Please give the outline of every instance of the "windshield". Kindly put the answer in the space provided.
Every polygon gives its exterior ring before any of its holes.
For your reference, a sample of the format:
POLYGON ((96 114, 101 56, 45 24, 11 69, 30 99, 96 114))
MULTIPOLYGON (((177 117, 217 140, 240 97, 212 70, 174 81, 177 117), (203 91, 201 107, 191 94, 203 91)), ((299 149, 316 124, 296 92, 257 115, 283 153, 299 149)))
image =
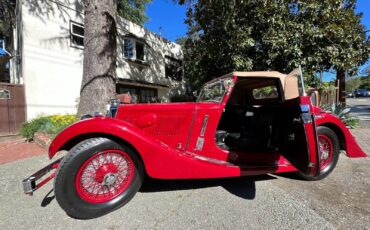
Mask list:
POLYGON ((198 98, 198 102, 213 102, 220 103, 222 100, 226 92, 232 87, 234 83, 232 78, 224 78, 216 81, 212 81, 212 82, 206 84, 201 91, 201 93, 198 98))

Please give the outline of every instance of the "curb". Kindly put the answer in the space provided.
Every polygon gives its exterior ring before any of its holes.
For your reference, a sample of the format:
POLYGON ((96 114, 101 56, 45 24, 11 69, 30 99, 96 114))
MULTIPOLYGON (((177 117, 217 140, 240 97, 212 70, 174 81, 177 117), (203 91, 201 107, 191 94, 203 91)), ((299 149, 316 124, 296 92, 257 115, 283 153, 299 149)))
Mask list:
POLYGON ((35 143, 44 148, 49 148, 50 145, 52 140, 50 135, 44 133, 36 132, 33 139, 35 143))

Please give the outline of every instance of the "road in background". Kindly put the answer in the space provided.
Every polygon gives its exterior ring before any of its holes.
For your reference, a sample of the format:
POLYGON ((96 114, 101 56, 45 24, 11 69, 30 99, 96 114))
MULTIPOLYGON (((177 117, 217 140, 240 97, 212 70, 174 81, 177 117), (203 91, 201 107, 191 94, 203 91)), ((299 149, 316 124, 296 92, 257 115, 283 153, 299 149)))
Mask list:
POLYGON ((360 119, 360 125, 361 127, 370 128, 370 98, 368 97, 366 98, 347 98, 347 105, 351 108, 351 112, 352 114, 360 119))

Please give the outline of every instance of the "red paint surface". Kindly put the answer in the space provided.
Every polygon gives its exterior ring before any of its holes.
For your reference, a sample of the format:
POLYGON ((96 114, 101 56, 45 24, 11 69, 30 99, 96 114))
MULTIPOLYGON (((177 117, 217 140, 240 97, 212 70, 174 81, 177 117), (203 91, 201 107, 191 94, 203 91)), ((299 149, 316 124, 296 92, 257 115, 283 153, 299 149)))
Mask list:
MULTIPOLYGON (((124 105, 119 107, 117 118, 109 118, 99 117, 81 121, 67 128, 57 136, 51 144, 49 150, 50 159, 60 150, 67 150, 65 144, 70 140, 83 135, 86 139, 89 135, 98 136, 114 136, 127 142, 134 147, 139 154, 144 163, 146 172, 153 178, 172 179, 233 177, 245 175, 255 175, 269 173, 276 173, 292 171, 297 171, 284 157, 271 155, 272 160, 277 159, 275 165, 257 166, 244 167, 231 164, 228 161, 233 153, 218 147, 215 142, 215 132, 224 107, 231 93, 231 87, 221 103, 187 103, 153 104, 124 105), (196 148, 199 138, 204 138, 203 148, 196 148), (202 134, 202 128, 206 115, 208 120, 204 134, 202 134)), ((347 129, 340 120, 316 107, 311 107, 310 97, 301 97, 299 103, 309 105, 311 109, 317 116, 315 125, 335 125, 345 138, 347 154, 350 157, 362 157, 366 156, 347 129)), ((316 138, 313 124, 308 123, 304 125, 307 133, 308 151, 311 163, 317 163, 316 138)), ((311 168, 311 176, 318 172, 315 168, 311 168)))
MULTIPOLYGON (((316 131, 317 125, 317 123, 315 127, 314 122, 306 124, 305 125, 305 126, 307 138, 310 162, 315 164, 315 166, 310 168, 310 175, 313 176, 318 176, 320 173, 319 156, 318 149, 316 131)), ((309 105, 310 109, 311 116, 314 112, 314 110, 309 96, 303 96, 301 97, 300 98, 300 104, 303 105, 309 105)))
POLYGON ((354 158, 363 157, 367 157, 366 153, 362 150, 349 130, 340 120, 340 119, 336 117, 329 113, 321 113, 316 115, 320 116, 316 119, 316 123, 318 127, 320 125, 324 126, 333 125, 338 128, 345 139, 346 153, 348 157, 354 158))
POLYGON ((205 160, 199 160, 190 154, 186 154, 183 150, 179 150, 171 147, 153 138, 140 129, 126 122, 110 118, 96 118, 81 121, 73 125, 66 129, 55 138, 49 149, 49 157, 52 158, 56 152, 62 149, 64 143, 74 137, 82 134, 95 133, 102 135, 106 134, 113 135, 129 142, 140 154, 145 166, 146 171, 151 177, 167 179, 182 178, 208 178, 241 176, 241 168, 230 165, 223 165, 216 163, 212 163, 205 160))
POLYGON ((36 189, 39 189, 40 188, 48 182, 53 179, 54 179, 54 178, 56 174, 56 172, 52 172, 50 175, 45 178, 38 184, 37 183, 36 189))
POLYGON ((116 118, 122 120, 141 128, 142 132, 147 136, 167 144, 168 145, 173 148, 183 149, 187 141, 189 130, 191 129, 192 123, 196 108, 196 103, 171 103, 167 104, 164 103, 160 104, 149 104, 128 105, 120 106, 116 118))

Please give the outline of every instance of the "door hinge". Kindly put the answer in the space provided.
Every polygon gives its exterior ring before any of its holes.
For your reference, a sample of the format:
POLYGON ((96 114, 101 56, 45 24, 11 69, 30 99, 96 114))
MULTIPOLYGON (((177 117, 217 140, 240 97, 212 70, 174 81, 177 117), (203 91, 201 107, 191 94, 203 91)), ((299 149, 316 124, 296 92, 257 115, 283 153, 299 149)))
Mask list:
POLYGON ((306 113, 302 113, 301 116, 303 123, 306 124, 312 123, 312 118, 310 114, 306 113))

